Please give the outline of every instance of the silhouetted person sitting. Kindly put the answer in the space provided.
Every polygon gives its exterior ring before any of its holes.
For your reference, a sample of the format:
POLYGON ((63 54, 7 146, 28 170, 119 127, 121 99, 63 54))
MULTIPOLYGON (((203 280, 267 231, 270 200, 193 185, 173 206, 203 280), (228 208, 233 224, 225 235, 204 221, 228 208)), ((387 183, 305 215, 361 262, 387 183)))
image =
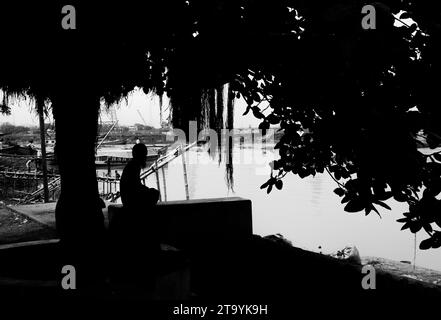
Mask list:
POLYGON ((141 183, 140 177, 141 169, 146 168, 147 154, 147 148, 144 144, 140 143, 134 146, 132 150, 133 158, 128 163, 124 169, 121 178, 120 185, 121 199, 124 207, 128 208, 132 207, 137 208, 141 208, 147 206, 151 206, 156 204, 159 198, 159 193, 157 189, 147 187, 141 183))
POLYGON ((120 277, 131 280, 140 279, 147 279, 149 274, 153 276, 155 272, 155 265, 160 249, 160 245, 157 233, 157 222, 155 206, 159 198, 159 191, 153 188, 149 188, 141 183, 140 177, 141 169, 146 168, 147 152, 147 148, 144 144, 140 143, 134 146, 132 150, 133 157, 126 166, 123 171, 120 182, 120 192, 124 210, 123 214, 113 218, 110 227, 111 232, 114 243, 113 247, 117 250, 117 259, 116 266, 120 277))

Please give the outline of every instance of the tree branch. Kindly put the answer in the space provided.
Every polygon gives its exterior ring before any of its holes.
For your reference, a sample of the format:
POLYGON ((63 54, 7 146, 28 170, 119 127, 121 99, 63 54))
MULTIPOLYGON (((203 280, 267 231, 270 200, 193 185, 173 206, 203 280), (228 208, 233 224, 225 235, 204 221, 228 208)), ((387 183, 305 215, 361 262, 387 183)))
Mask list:
POLYGON ((342 184, 337 180, 335 178, 326 166, 325 169, 327 172, 331 177, 340 187, 345 189, 344 185, 342 184))

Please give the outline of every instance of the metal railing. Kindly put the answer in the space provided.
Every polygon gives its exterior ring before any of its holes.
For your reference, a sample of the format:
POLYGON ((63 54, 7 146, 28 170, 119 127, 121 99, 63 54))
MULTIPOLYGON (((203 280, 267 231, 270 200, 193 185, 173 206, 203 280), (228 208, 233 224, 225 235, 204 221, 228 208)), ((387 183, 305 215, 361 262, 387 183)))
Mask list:
MULTIPOLYGON (((181 145, 165 155, 160 157, 146 170, 140 174, 140 178, 145 185, 147 179, 153 172, 156 176, 156 182, 158 190, 160 193, 160 201, 164 200, 167 201, 166 181, 164 168, 169 163, 180 156, 182 156, 183 171, 184 177, 186 199, 189 200, 189 189, 185 156, 185 152, 194 146, 196 142, 190 144, 185 146, 181 145), (161 170, 163 178, 162 180, 164 193, 162 195, 161 192, 159 170, 161 170)), ((97 177, 97 183, 102 185, 102 191, 101 195, 111 195, 111 201, 115 202, 120 198, 119 189, 119 179, 110 177, 97 177)), ((44 187, 38 189, 21 200, 20 200, 19 204, 29 203, 37 200, 42 197, 44 191, 44 187)), ((53 193, 62 186, 60 177, 54 177, 48 184, 49 192, 53 193)))

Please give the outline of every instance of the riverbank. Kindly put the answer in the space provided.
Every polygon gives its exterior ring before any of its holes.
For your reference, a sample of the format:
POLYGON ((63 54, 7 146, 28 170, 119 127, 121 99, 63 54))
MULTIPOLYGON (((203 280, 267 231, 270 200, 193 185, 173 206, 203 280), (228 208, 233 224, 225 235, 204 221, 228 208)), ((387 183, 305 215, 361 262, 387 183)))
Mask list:
POLYGON ((361 260, 363 265, 368 264, 373 266, 376 270, 380 270, 403 278, 407 278, 416 280, 436 285, 441 287, 441 272, 434 270, 417 266, 414 268, 410 262, 401 262, 395 261, 388 259, 376 257, 362 257, 361 260))

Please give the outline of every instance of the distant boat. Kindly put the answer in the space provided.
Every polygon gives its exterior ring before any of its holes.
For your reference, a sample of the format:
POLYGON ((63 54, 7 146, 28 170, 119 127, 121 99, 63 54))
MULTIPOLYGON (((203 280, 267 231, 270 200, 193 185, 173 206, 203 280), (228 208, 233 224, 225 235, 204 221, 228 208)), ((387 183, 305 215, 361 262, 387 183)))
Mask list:
POLYGON ((34 148, 31 146, 24 146, 15 145, 11 146, 3 147, 0 151, 0 155, 7 155, 26 156, 37 156, 38 151, 34 148))
POLYGON ((107 145, 123 145, 127 143, 127 139, 119 139, 115 140, 105 141, 101 143, 102 146, 107 145))
MULTIPOLYGON (((123 157, 111 156, 102 155, 100 156, 96 156, 95 159, 95 163, 96 167, 106 167, 110 165, 111 167, 120 166, 124 166, 129 162, 131 158, 127 157, 123 157)), ((159 154, 155 154, 151 155, 147 155, 147 164, 150 164, 157 160, 160 156, 159 154)))

